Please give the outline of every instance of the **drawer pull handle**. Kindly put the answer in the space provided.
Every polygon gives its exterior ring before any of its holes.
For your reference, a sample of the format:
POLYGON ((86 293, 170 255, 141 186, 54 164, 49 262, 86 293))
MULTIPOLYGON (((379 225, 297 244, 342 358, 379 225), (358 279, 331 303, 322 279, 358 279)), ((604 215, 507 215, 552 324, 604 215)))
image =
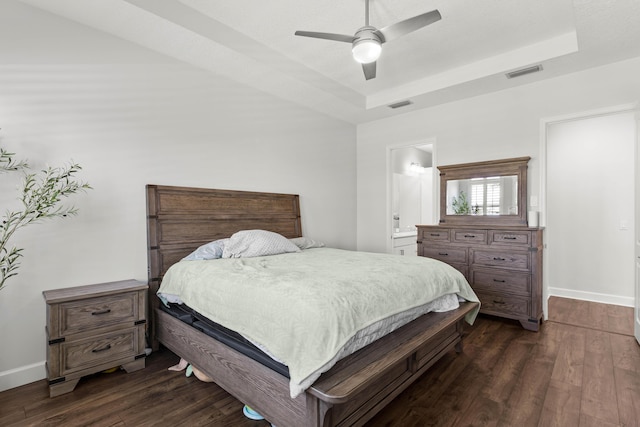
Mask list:
POLYGON ((477 236, 473 235, 464 235, 465 238, 474 238, 477 236))
POLYGON ((493 303, 498 304, 507 304, 503 301, 493 300, 493 303))
POLYGON ((499 257, 494 257, 493 260, 498 261, 504 261, 507 259, 499 257))
POLYGON ((515 240, 518 238, 511 236, 506 236, 502 238, 505 240, 515 240))
POLYGON ((107 309, 103 310, 97 311, 90 313, 93 315, 100 315, 110 313, 111 311, 110 309, 107 309))
POLYGON ((450 254, 446 253, 439 252, 438 255, 444 256, 448 256, 450 254))
POLYGON ((505 280, 493 279, 494 282, 500 283, 504 283, 507 281, 505 280))
POLYGON ((97 353, 105 351, 111 349, 111 344, 107 344, 105 347, 99 349, 95 349, 91 351, 94 353, 97 353))
POLYGON ((441 235, 438 233, 430 233, 430 236, 438 237, 441 235))

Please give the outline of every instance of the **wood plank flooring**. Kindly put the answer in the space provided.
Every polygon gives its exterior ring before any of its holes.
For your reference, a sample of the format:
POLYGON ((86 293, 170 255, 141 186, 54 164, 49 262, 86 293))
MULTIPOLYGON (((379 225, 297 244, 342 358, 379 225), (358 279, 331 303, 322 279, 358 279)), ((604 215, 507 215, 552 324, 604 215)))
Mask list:
MULTIPOLYGON (((550 317, 538 333, 523 330, 517 322, 482 316, 467 331, 462 354, 450 353, 367 424, 368 427, 455 426, 549 426, 576 427, 640 426, 640 347, 633 336, 633 309, 552 297, 549 302, 550 317)), ((83 378, 74 392, 50 399, 46 381, 40 381, 0 393, 0 426, 213 426, 268 427, 267 421, 250 421, 241 414, 242 404, 212 383, 203 383, 192 377, 166 370, 179 359, 166 349, 152 354, 147 360, 147 369, 129 374, 121 371, 109 374, 99 374, 83 378)))

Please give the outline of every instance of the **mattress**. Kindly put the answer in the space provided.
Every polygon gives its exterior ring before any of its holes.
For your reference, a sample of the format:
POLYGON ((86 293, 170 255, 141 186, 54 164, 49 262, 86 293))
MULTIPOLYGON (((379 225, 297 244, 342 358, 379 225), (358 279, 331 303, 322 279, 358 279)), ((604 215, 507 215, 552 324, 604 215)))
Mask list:
POLYGON ((160 305, 160 309, 174 317, 243 354, 288 378, 289 378, 289 372, 288 367, 280 362, 275 360, 244 337, 236 332, 222 326, 184 304, 177 304, 167 303, 160 305))

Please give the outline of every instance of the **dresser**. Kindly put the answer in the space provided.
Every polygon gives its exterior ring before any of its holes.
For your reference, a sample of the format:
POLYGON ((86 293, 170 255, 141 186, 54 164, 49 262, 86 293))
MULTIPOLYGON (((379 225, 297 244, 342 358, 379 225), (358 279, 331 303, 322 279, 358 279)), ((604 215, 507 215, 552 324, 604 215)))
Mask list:
POLYGON ((492 226, 435 226, 418 226, 418 255, 440 260, 454 267, 464 274, 480 300, 482 313, 518 320, 526 330, 538 331, 542 316, 542 266, 543 232, 542 228, 531 228, 515 226, 502 227, 492 226))
POLYGON ((145 368, 145 340, 147 284, 133 280, 122 281, 43 291, 46 304, 47 369, 50 397, 54 397, 74 390, 81 377, 116 367, 122 367, 127 373, 145 368))

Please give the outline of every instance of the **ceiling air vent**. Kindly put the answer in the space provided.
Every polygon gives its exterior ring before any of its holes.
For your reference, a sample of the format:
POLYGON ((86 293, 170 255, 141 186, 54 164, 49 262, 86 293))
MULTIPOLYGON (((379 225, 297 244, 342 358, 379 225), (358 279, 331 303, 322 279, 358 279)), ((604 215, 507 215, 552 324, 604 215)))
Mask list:
POLYGON ((412 102, 408 100, 404 100, 393 104, 388 105, 389 108, 395 109, 407 106, 412 104, 412 102))
POLYGON ((542 70, 542 65, 537 65, 525 68, 506 73, 506 77, 510 79, 513 78, 522 76, 528 74, 538 72, 542 70))

